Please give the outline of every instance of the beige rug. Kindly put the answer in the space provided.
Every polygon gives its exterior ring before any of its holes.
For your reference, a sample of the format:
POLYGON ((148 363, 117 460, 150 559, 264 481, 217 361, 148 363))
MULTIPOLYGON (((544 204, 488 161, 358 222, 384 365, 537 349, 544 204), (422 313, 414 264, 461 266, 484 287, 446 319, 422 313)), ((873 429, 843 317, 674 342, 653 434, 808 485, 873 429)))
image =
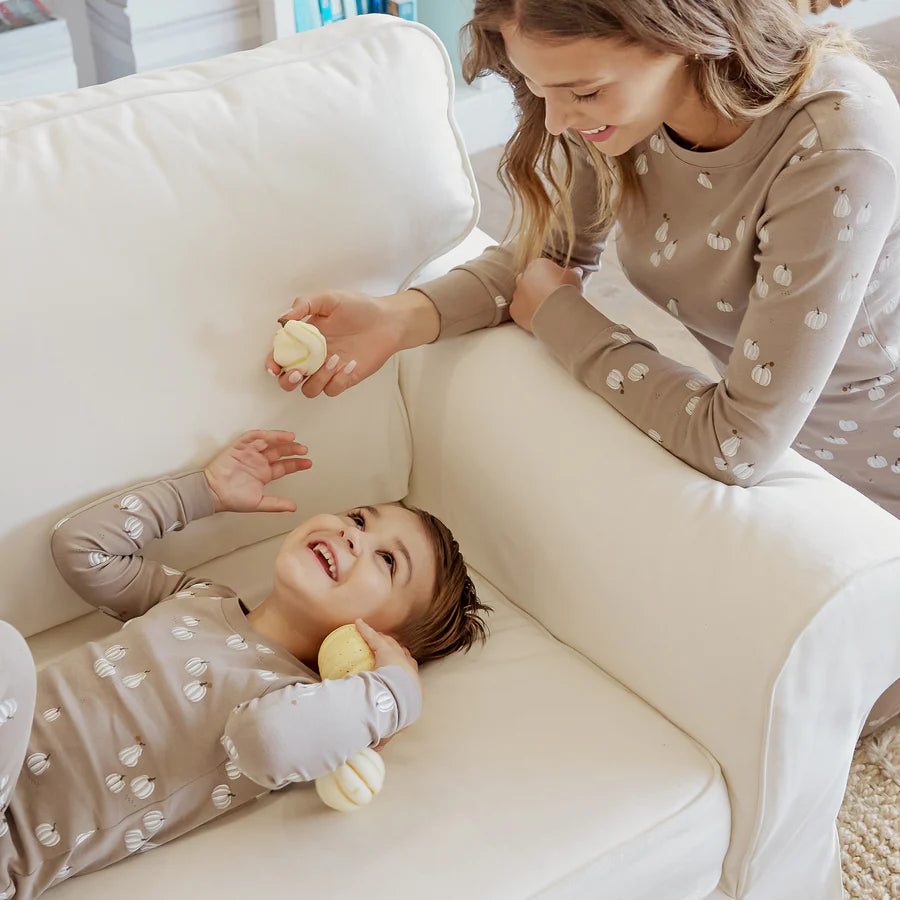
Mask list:
POLYGON ((900 724, 893 724, 860 741, 857 745, 850 771, 846 793, 838 819, 838 826, 842 852, 843 883, 848 900, 900 900, 900 724))

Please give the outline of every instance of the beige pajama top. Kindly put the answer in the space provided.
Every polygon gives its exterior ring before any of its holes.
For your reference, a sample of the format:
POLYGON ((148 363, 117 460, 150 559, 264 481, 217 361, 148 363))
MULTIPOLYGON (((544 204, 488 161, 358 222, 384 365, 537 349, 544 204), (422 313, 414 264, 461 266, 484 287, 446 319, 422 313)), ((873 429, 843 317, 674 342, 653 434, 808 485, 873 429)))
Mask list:
MULTIPOLYGON (((900 108, 886 81, 863 62, 844 55, 825 57, 799 97, 755 122, 737 141, 717 151, 694 152, 675 143, 664 126, 630 152, 628 162, 638 174, 645 203, 621 215, 616 227, 619 257, 626 276, 645 296, 677 318, 710 350, 722 376, 716 382, 666 356, 627 326, 610 321, 570 285, 558 289, 540 306, 533 320, 534 333, 569 371, 665 448, 695 468, 726 484, 755 485, 787 447, 793 448, 900 516, 900 407, 897 363, 900 355, 900 108)), ((438 307, 444 337, 504 321, 516 282, 510 249, 496 248, 420 288, 438 307)), ((596 195, 592 166, 584 150, 578 148, 574 202, 578 230, 572 264, 596 270, 602 243, 589 233, 596 195)))
POLYGON ((84 509, 58 525, 52 537, 52 554, 63 576, 86 600, 127 621, 112 637, 83 644, 38 672, 37 701, 27 753, 0 834, 0 895, 29 900, 60 881, 155 847, 265 793, 333 771, 354 753, 414 722, 422 702, 412 679, 397 665, 333 681, 320 681, 317 674, 251 626, 234 591, 142 557, 139 551, 150 541, 213 512, 213 498, 202 472, 142 485, 84 509))

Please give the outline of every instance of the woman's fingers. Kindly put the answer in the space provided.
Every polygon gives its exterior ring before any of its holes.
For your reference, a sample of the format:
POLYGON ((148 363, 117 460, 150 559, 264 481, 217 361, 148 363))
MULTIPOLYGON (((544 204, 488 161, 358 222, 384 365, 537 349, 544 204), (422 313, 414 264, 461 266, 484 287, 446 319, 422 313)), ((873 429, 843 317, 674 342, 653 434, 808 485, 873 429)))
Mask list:
POLYGON ((339 368, 334 375, 325 386, 324 391, 328 397, 334 397, 358 383, 360 379, 357 364, 355 360, 351 360, 345 365, 339 368))
POLYGON ((304 395, 310 398, 318 396, 326 387, 339 368, 340 364, 340 357, 336 354, 331 354, 326 360, 323 366, 318 370, 307 378, 303 384, 302 391, 304 395))

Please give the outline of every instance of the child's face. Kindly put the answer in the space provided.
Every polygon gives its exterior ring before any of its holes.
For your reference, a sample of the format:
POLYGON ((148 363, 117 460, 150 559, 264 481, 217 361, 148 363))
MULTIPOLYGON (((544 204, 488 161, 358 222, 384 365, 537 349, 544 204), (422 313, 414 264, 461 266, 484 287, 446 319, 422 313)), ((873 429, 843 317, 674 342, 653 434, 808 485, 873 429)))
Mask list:
POLYGON ((435 554, 423 524, 416 514, 400 506, 382 505, 355 509, 341 515, 320 515, 308 520, 288 535, 281 547, 275 565, 275 592, 288 599, 291 613, 303 627, 319 630, 323 636, 335 628, 361 617, 377 631, 392 633, 413 615, 424 611, 434 591, 436 574, 435 554))

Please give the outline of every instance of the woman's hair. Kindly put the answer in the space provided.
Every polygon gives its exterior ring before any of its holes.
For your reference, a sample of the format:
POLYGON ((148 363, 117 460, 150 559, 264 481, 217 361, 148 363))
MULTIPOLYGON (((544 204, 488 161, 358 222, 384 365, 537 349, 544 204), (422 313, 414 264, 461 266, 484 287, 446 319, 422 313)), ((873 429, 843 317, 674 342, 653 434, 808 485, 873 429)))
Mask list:
POLYGON ((481 614, 492 611, 490 607, 480 602, 457 542, 449 529, 441 520, 424 510, 407 506, 420 519, 434 551, 436 563, 435 589, 425 611, 420 615, 411 618, 396 631, 396 638, 419 663, 441 658, 460 650, 468 651, 476 641, 485 641, 487 631, 481 614))
POLYGON ((570 258, 575 237, 571 201, 573 167, 571 141, 582 144, 591 156, 597 174, 598 206, 593 227, 599 235, 611 229, 623 204, 631 206, 640 196, 639 183, 628 152, 620 157, 607 156, 581 137, 555 137, 544 129, 544 100, 532 94, 508 59, 500 27, 511 23, 522 35, 561 42, 583 39, 609 39, 683 57, 702 103, 725 118, 745 122, 761 117, 797 96, 823 54, 837 52, 859 53, 862 49, 844 30, 807 24, 786 0, 533 0, 476 0, 473 17, 461 33, 469 48, 462 63, 466 82, 493 71, 511 83, 519 113, 518 125, 501 158, 499 175, 521 220, 517 250, 518 267, 539 256, 548 240, 560 257, 570 258))

